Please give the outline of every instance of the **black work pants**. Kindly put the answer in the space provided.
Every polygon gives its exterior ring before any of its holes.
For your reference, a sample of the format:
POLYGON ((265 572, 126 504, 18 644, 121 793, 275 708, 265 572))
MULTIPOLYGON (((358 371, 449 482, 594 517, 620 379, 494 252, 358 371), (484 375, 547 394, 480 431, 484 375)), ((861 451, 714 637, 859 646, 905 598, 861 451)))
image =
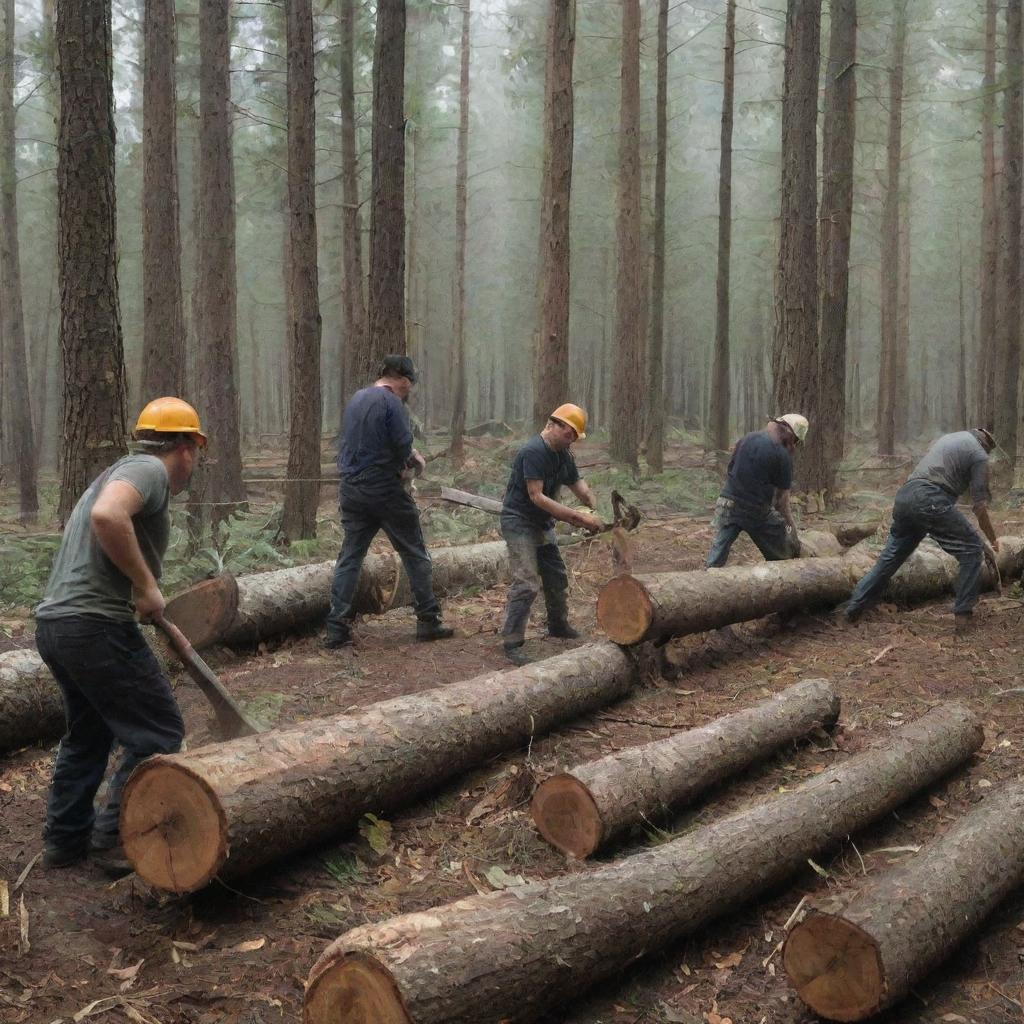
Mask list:
POLYGON ((502 632, 506 642, 514 643, 523 641, 532 605, 543 587, 549 628, 555 630, 567 625, 567 605, 568 575, 552 529, 536 528, 518 517, 501 516, 501 531, 508 547, 512 582, 509 591, 505 621, 502 632))

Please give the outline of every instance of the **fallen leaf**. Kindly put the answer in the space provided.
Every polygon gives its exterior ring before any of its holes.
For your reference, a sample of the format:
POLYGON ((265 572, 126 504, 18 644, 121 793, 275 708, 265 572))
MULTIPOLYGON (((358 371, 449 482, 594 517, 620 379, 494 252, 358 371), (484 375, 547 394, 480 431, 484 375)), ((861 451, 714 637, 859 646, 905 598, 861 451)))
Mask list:
POLYGON ((229 948, 228 951, 242 953, 254 951, 261 949, 266 943, 265 937, 260 937, 255 939, 243 942, 229 948))
POLYGON ((504 869, 499 866, 493 866, 484 872, 484 876, 494 889, 505 889, 526 884, 525 879, 521 876, 510 876, 504 869))
POLYGON ((959 1014, 953 1013, 947 1013, 940 1018, 942 1022, 947 1022, 947 1024, 967 1024, 967 1019, 959 1014))
POLYGON ((134 980, 145 960, 143 958, 132 966, 121 968, 111 968, 107 970, 107 973, 119 980, 124 981, 134 980))
POLYGON ((0 880, 0 917, 7 917, 9 914, 9 888, 6 880, 0 880))
POLYGON ((719 960, 714 960, 713 964, 716 969, 722 970, 732 968, 738 966, 743 957, 743 951, 737 951, 719 960))

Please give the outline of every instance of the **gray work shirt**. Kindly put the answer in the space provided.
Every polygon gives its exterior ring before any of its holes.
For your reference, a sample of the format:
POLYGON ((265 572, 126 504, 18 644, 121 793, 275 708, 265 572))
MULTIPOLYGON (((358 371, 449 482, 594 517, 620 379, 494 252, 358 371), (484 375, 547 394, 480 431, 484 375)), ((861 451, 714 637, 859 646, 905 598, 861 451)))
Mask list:
POLYGON ((170 490, 167 471, 161 459, 151 455, 137 454, 123 458, 93 482, 76 504, 68 520, 43 598, 36 610, 36 619, 50 619, 89 614, 128 622, 134 618, 131 582, 106 555, 92 531, 91 511, 102 487, 112 480, 125 480, 143 497, 143 508, 132 518, 135 534, 144 557, 155 578, 159 579, 170 532, 169 500, 170 490))
POLYGON ((972 504, 986 503, 991 500, 988 479, 988 454, 974 433, 970 431, 961 431, 942 436, 934 443, 909 476, 908 480, 923 479, 937 485, 949 494, 954 501, 970 488, 972 504))

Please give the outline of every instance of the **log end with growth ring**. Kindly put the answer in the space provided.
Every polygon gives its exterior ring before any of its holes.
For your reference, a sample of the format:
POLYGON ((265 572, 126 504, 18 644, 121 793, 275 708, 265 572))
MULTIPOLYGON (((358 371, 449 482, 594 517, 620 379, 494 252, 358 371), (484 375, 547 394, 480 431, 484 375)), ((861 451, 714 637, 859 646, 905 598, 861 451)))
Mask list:
POLYGON ((600 813, 588 788, 571 774, 560 774, 547 779, 536 789, 531 806, 532 817, 542 836, 552 845, 567 855, 582 859, 591 855, 602 843, 604 828, 600 813))
POLYGON ((789 933, 784 950, 784 965, 791 983, 804 1003, 822 1018, 843 1022, 860 1021, 878 1012, 884 1001, 887 987, 883 968, 875 941, 859 927, 839 917, 813 911, 789 933))
POLYGON ((145 762, 132 775, 124 791, 120 824, 120 834, 125 854, 141 878, 159 888, 181 893, 195 891, 210 882, 220 869, 227 856, 227 824, 218 797, 204 781, 186 768, 158 756, 145 762))
POLYGON ((349 952, 326 962, 320 970, 315 969, 307 985, 304 1003, 304 1024, 414 1024, 391 975, 374 957, 359 952, 349 952))
POLYGON ((629 645, 641 642, 653 622, 653 607, 646 589, 641 582, 629 575, 624 574, 613 578, 602 589, 598 597, 597 616, 600 627, 611 640, 618 644, 629 645))

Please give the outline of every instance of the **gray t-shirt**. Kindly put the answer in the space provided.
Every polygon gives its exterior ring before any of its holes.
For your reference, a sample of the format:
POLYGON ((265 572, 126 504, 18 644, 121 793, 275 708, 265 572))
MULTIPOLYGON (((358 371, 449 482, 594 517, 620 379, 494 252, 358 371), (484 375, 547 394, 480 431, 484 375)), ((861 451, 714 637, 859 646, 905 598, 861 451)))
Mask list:
POLYGON ((934 443, 909 476, 909 480, 922 479, 938 485, 955 500, 970 488, 972 502, 976 504, 990 501, 991 497, 988 483, 988 455, 978 438, 970 431, 961 431, 942 436, 934 443))
POLYGON ((94 615, 128 622, 134 618, 131 582, 106 555, 93 534, 90 517, 95 501, 104 484, 114 480, 124 480, 131 484, 143 498, 143 508, 132 518, 135 534, 144 557, 155 578, 159 580, 170 531, 169 501, 170 491, 167 471, 161 459, 151 455, 137 454, 123 458, 93 482, 78 501, 68 520, 43 599, 36 609, 36 619, 50 619, 80 615, 94 615))

